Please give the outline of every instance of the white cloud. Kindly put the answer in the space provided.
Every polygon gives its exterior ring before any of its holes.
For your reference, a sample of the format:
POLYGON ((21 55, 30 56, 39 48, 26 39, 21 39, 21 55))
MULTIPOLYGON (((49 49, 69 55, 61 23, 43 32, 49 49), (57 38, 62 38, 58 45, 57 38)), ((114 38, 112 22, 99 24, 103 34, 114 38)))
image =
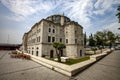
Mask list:
POLYGON ((105 11, 110 11, 114 10, 112 6, 114 4, 119 4, 120 2, 119 0, 108 0, 110 1, 106 0, 97 0, 95 4, 94 5, 95 10, 92 12, 97 15, 101 15, 105 14, 105 11))
POLYGON ((93 5, 92 0, 83 0, 85 1, 81 0, 75 0, 73 1, 65 1, 63 5, 62 11, 65 12, 66 12, 67 16, 71 18, 72 19, 76 20, 77 21, 84 26, 86 26, 84 28, 88 27, 89 25, 90 27, 91 22, 90 24, 90 20, 89 16, 90 16, 92 12, 91 12, 93 8, 92 7, 93 5))
POLYGON ((20 21, 24 20, 24 17, 22 16, 16 16, 18 15, 14 16, 12 15, 8 15, 3 17, 7 19, 7 20, 11 20, 19 22, 20 21))
POLYGON ((35 9, 30 5, 35 3, 33 1, 25 0, 1 0, 1 3, 14 13, 20 15, 24 16, 29 15, 35 13, 35 9))
POLYGON ((117 29, 120 27, 120 24, 117 22, 112 22, 114 23, 104 25, 101 30, 109 30, 115 33, 119 33, 120 35, 120 30, 117 29))
POLYGON ((91 21, 90 17, 94 17, 91 15, 96 14, 101 15, 105 13, 106 10, 113 10, 112 8, 112 4, 116 4, 120 3, 120 1, 118 0, 108 0, 110 1, 104 0, 97 0, 94 4, 94 0, 65 0, 67 1, 59 0, 1 0, 1 3, 6 7, 12 12, 15 13, 13 14, 19 18, 16 20, 14 16, 13 17, 11 16, 7 16, 12 18, 9 18, 13 20, 19 21, 20 20, 24 20, 20 18, 23 18, 21 17, 25 18, 30 15, 35 14, 43 14, 48 13, 53 10, 59 7, 63 8, 62 9, 61 12, 65 12, 65 14, 72 19, 77 21, 84 26, 85 26, 85 28, 89 27, 91 25, 91 21), (95 11, 94 9, 95 7, 95 11))
POLYGON ((94 22, 91 21, 91 18, 94 18, 94 14, 99 15, 97 16, 105 14, 106 11, 110 11, 115 10, 112 5, 115 4, 116 4, 120 3, 120 1, 116 0, 108 0, 110 1, 104 0, 97 0, 96 2, 93 0, 72 0, 70 1, 65 1, 63 4, 62 10, 60 11, 65 12, 66 12, 66 15, 72 19, 79 22, 79 24, 84 25, 82 26, 86 29, 90 27, 94 22))
POLYGON ((40 14, 44 14, 52 10, 58 6, 60 4, 61 0, 59 0, 55 2, 49 1, 51 0, 46 1, 42 0, 1 0, 1 3, 11 11, 15 16, 7 16, 9 19, 17 21, 22 20, 24 20, 21 18, 25 18, 29 16, 29 15, 38 14, 39 13, 40 14), (15 17, 16 15, 18 19, 15 19, 15 17))
MULTIPOLYGON (((14 13, 19 15, 26 16, 33 14, 37 12, 43 12, 44 13, 49 11, 53 9, 57 6, 58 6, 60 2, 55 1, 57 2, 55 3, 49 0, 48 1, 40 0, 1 0, 1 3, 14 13)), ((57 0, 60 1, 62 0, 57 0)))

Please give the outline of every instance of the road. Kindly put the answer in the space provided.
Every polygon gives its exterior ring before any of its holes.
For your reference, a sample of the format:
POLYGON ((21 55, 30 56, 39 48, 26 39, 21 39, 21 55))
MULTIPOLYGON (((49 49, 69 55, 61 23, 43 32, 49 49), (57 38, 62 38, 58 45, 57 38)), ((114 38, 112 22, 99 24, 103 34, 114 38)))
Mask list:
MULTIPOLYGON (((0 51, 0 80, 70 80, 68 76, 66 76, 54 71, 43 66, 42 65, 32 61, 19 59, 10 58, 9 53, 8 55, 9 51, 0 51)), ((74 75, 74 79, 79 80, 120 80, 120 51, 118 50, 116 51, 115 51, 105 57, 101 60, 97 62, 90 67, 75 76, 74 75)))

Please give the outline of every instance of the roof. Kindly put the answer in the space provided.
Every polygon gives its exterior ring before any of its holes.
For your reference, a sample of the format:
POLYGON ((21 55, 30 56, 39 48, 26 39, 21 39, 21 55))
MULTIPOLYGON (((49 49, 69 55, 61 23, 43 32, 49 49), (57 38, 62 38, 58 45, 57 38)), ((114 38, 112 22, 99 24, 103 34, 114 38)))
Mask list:
POLYGON ((58 14, 54 14, 54 15, 49 16, 45 19, 47 19, 54 16, 62 16, 69 19, 69 20, 71 19, 66 16, 58 14))

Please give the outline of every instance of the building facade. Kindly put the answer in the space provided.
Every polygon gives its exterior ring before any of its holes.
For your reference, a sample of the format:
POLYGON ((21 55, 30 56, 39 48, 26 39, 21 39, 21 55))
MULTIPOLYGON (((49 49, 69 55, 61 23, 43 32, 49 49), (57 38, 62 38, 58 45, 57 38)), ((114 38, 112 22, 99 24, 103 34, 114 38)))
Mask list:
POLYGON ((63 15, 53 15, 46 18, 47 19, 42 19, 41 21, 37 23, 31 28, 29 32, 25 33, 23 37, 23 41, 22 45, 23 51, 28 53, 34 55, 41 57, 47 57, 52 58, 56 57, 56 54, 55 49, 52 44, 54 42, 60 42, 66 45, 66 47, 65 49, 61 51, 61 56, 66 56, 72 58, 78 58, 82 56, 84 56, 84 49, 83 42, 84 44, 83 40, 84 42, 83 33, 83 27, 76 22, 72 21, 67 17, 63 15))

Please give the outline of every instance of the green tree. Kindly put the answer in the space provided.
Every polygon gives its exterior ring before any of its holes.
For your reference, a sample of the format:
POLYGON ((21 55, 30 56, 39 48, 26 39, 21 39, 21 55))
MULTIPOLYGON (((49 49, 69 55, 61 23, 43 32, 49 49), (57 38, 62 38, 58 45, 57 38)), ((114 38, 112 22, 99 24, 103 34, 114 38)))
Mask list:
POLYGON ((96 35, 95 33, 94 37, 96 41, 96 45, 98 46, 98 49, 101 45, 103 49, 105 45, 106 46, 109 46, 111 49, 112 45, 113 43, 114 45, 116 38, 116 37, 114 33, 113 32, 104 30, 105 31, 100 31, 96 32, 96 35))
POLYGON ((120 42, 120 34, 117 34, 115 35, 116 41, 120 42))
POLYGON ((95 46, 95 42, 96 43, 92 35, 92 33, 89 37, 89 46, 91 46, 91 47, 95 46))
POLYGON ((53 47, 55 48, 58 60, 58 62, 61 62, 61 57, 60 59, 61 55, 61 49, 62 51, 65 47, 66 49, 66 46, 64 44, 55 42, 54 44, 53 42, 53 47))
POLYGON ((99 46, 97 47, 104 46, 104 40, 103 42, 104 38, 103 39, 104 35, 103 32, 98 31, 97 33, 96 31, 96 35, 95 33, 94 37, 96 41, 96 45, 99 46))
POLYGON ((115 34, 113 32, 109 31, 107 31, 107 39, 108 37, 107 41, 109 45, 109 48, 113 47, 112 46, 112 44, 114 44, 116 39, 115 34))
POLYGON ((119 21, 120 24, 120 4, 117 9, 118 11, 118 13, 116 15, 119 21))

